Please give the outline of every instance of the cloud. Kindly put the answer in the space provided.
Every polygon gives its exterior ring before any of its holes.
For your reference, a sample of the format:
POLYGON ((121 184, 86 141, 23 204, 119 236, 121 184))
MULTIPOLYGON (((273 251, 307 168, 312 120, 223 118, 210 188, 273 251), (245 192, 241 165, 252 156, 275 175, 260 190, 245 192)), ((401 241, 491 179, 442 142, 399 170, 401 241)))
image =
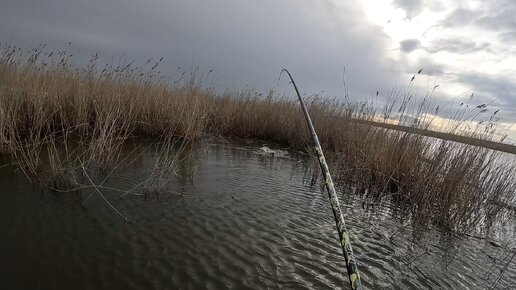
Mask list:
POLYGON ((248 84, 264 91, 276 85, 280 70, 285 67, 290 69, 299 85, 307 93, 323 92, 331 97, 343 94, 342 71, 346 65, 346 76, 352 95, 361 96, 373 91, 378 87, 392 86, 399 74, 383 75, 387 65, 388 39, 382 29, 367 21, 360 5, 350 2, 309 0, 301 2, 294 0, 277 1, 273 0, 224 0, 214 1, 192 0, 151 0, 143 2, 135 0, 92 0, 88 1, 50 0, 43 2, 35 0, 16 1, 0 10, 0 41, 8 40, 15 33, 15 44, 35 45, 41 42, 49 42, 49 47, 60 49, 70 41, 84 53, 93 54, 98 51, 109 62, 112 56, 126 55, 127 59, 143 62, 150 57, 165 57, 162 69, 168 72, 180 66, 184 68, 198 65, 202 68, 214 69, 219 89, 238 89, 248 84))
MULTIPOLYGON (((496 98, 496 102, 494 104, 501 108, 508 113, 514 112, 516 109, 516 80, 508 76, 479 73, 460 73, 455 76, 456 80, 473 88, 477 94, 483 98, 478 102, 488 102, 496 98)), ((511 121, 516 121, 516 116, 511 113, 511 121)))
POLYGON ((504 7, 499 7, 503 9, 498 10, 494 13, 483 16, 477 19, 475 23, 480 26, 492 30, 496 30, 505 29, 516 30, 516 3, 512 3, 504 7))
POLYGON ((400 8, 404 10, 407 18, 411 19, 417 16, 422 12, 424 8, 424 4, 423 0, 393 0, 393 2, 394 6, 400 8))
POLYGON ((502 30, 516 31, 516 18, 513 16, 516 15, 516 2, 504 0, 494 0, 492 1, 486 1, 482 9, 469 9, 462 7, 457 8, 448 15, 448 16, 440 23, 446 27, 455 27, 471 25, 481 28, 498 32, 502 30))
POLYGON ((479 51, 486 50, 490 47, 490 44, 486 42, 478 43, 474 41, 466 39, 460 38, 447 39, 445 38, 440 38, 431 42, 430 46, 425 48, 425 49, 431 53, 434 53, 443 51, 462 54, 475 52, 479 51))
POLYGON ((400 49, 402 52, 409 53, 419 48, 420 46, 420 41, 417 39, 406 39, 400 42, 400 49))
POLYGON ((429 56, 420 56, 415 59, 404 58, 400 59, 391 59, 390 65, 394 71, 402 71, 405 75, 406 80, 408 80, 420 70, 421 70, 420 75, 425 75, 433 77, 444 74, 444 69, 446 69, 446 66, 435 61, 429 56))
POLYGON ((416 61, 411 63, 408 67, 407 73, 413 73, 419 71, 420 68, 422 70, 421 73, 423 75, 434 76, 443 74, 445 66, 443 64, 439 64, 433 61, 431 58, 427 57, 420 57, 416 61))
POLYGON ((446 9, 446 7, 445 3, 442 2, 444 1, 436 0, 426 0, 425 3, 426 9, 427 7, 430 11, 439 12, 440 12, 446 9))
POLYGON ((467 9, 463 8, 457 8, 448 15, 441 23, 444 26, 454 28, 452 27, 464 26, 468 25, 476 20, 481 14, 481 12, 467 9))
MULTIPOLYGON (((458 4, 443 0, 393 0, 391 8, 402 8, 408 18, 420 16, 410 29, 402 25, 379 25, 383 20, 363 11, 369 7, 358 1, 283 0, 222 0, 216 1, 194 0, 85 0, 24 0, 14 1, 0 10, 0 42, 4 43, 13 37, 13 43, 25 47, 35 46, 41 42, 48 42, 48 49, 61 50, 71 40, 73 49, 88 57, 96 52, 100 53, 102 62, 118 61, 122 56, 141 64, 151 57, 156 58, 165 57, 160 69, 167 74, 177 73, 177 67, 190 68, 197 65, 204 71, 216 69, 211 75, 217 79, 216 90, 237 90, 249 84, 263 92, 274 86, 278 91, 291 93, 291 89, 284 80, 278 85, 278 73, 284 66, 292 72, 301 90, 306 94, 317 93, 330 97, 343 95, 343 67, 346 66, 346 81, 351 97, 364 98, 374 95, 378 91, 387 91, 401 83, 405 85, 420 68, 423 74, 440 75, 441 89, 460 81, 468 85, 480 85, 485 94, 508 96, 510 83, 496 82, 496 74, 476 80, 466 74, 485 63, 494 74, 500 61, 491 59, 476 59, 476 55, 467 53, 492 49, 497 51, 496 58, 512 60, 512 46, 501 43, 486 44, 486 40, 479 40, 468 36, 480 30, 496 31, 496 36, 503 41, 516 40, 516 30, 510 17, 511 1, 495 0, 494 4, 470 5, 468 0, 458 4), (458 6, 440 22, 427 18, 425 13, 443 13, 458 6), (450 79, 449 70, 462 78, 450 79), (429 32, 419 30, 427 24, 429 32), (436 39, 427 38, 436 35, 442 38, 436 39), (437 54, 444 50, 448 54, 437 54)), ((516 99, 506 107, 516 112, 516 99)), ((506 96, 508 105, 512 100, 506 96)))
POLYGON ((509 31, 511 32, 506 32, 500 33, 497 35, 498 39, 503 42, 511 42, 515 43, 516 41, 516 31, 509 31))

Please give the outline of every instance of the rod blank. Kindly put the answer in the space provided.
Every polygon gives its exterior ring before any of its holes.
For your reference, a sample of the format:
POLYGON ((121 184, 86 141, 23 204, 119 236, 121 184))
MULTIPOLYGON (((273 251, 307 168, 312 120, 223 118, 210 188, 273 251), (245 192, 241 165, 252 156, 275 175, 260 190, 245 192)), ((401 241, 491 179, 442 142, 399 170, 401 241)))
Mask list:
POLYGON ((327 190, 332 210, 336 224, 339 236, 339 238, 346 264, 347 272, 349 278, 351 289, 357 290, 362 289, 361 281, 356 262, 346 227, 344 218, 341 210, 340 205, 334 186, 327 163, 325 158, 317 135, 307 109, 303 101, 293 78, 287 69, 283 69, 281 73, 286 72, 290 79, 294 88, 302 108, 312 138, 314 149, 317 154, 319 162, 325 182, 325 186, 327 190))

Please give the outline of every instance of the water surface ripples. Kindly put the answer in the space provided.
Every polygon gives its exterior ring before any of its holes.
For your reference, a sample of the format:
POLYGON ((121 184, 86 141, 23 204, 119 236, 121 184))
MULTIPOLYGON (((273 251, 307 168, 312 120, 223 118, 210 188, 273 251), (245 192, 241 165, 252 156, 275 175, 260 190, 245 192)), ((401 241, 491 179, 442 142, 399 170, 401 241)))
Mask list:
MULTIPOLYGON (((297 158, 270 158, 257 154, 253 148, 218 143, 205 145, 193 161, 193 184, 178 182, 172 193, 145 200, 134 195, 118 200, 119 192, 107 193, 114 205, 131 219, 125 223, 98 198, 92 198, 84 210, 80 205, 81 196, 77 194, 42 194, 34 192, 22 174, 4 170, 0 172, 0 276, 3 289, 303 289, 340 289, 348 286, 344 264, 326 194, 319 186, 311 186, 305 182, 305 161, 297 158)), ((507 253, 485 241, 473 239, 458 242, 450 253, 442 249, 441 236, 431 233, 427 242, 410 243, 410 234, 402 234, 391 242, 388 237, 401 225, 389 217, 389 209, 364 210, 358 200, 349 193, 341 194, 343 207, 364 284, 367 289, 485 289, 496 280, 499 270, 487 277, 485 273, 500 263, 507 253)), ((143 159, 113 177, 108 186, 129 189, 148 172, 152 163, 143 159)), ((512 289, 516 282, 516 261, 513 261, 499 281, 495 289, 512 289)), ((84 192, 82 198, 90 192, 84 192)))

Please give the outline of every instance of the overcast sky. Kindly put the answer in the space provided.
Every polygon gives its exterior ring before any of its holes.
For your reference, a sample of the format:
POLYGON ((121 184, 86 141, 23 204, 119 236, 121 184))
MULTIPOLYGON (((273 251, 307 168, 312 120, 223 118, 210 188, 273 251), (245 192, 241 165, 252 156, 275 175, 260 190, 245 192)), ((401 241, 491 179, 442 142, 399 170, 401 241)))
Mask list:
POLYGON ((237 89, 247 85, 264 91, 277 85, 279 72, 284 67, 290 70, 304 93, 320 93, 328 97, 343 96, 343 68, 346 67, 346 80, 351 97, 358 100, 371 99, 378 90, 383 97, 392 89, 407 86, 412 76, 422 67, 423 71, 416 79, 414 89, 421 97, 438 83, 437 97, 445 102, 450 101, 449 108, 466 101, 472 106, 493 102, 489 111, 500 109, 501 117, 508 122, 516 121, 516 1, 506 0, 477 1, 397 0, 326 1, 322 0, 118 0, 0 0, 0 42, 7 42, 26 47, 48 42, 49 49, 62 49, 69 42, 85 56, 98 52, 106 59, 123 56, 141 63, 150 58, 165 57, 161 70, 172 72, 181 67, 200 66, 205 72, 212 69, 218 89, 237 89))

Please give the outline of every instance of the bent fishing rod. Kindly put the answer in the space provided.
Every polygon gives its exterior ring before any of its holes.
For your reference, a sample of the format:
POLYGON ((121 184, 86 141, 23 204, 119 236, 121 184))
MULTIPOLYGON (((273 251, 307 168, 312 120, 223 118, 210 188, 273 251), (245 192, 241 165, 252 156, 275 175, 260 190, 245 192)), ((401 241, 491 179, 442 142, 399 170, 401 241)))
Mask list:
POLYGON ((280 78, 283 72, 287 72, 298 98, 312 138, 314 149, 317 154, 318 159, 324 179, 330 202, 330 203, 337 228, 341 246, 343 253, 345 259, 348 277, 351 285, 351 289, 357 290, 362 289, 361 281, 356 262, 345 224, 345 221, 341 210, 340 205, 334 186, 327 163, 325 158, 317 135, 307 109, 303 101, 293 78, 287 69, 283 69, 280 74, 280 78))

